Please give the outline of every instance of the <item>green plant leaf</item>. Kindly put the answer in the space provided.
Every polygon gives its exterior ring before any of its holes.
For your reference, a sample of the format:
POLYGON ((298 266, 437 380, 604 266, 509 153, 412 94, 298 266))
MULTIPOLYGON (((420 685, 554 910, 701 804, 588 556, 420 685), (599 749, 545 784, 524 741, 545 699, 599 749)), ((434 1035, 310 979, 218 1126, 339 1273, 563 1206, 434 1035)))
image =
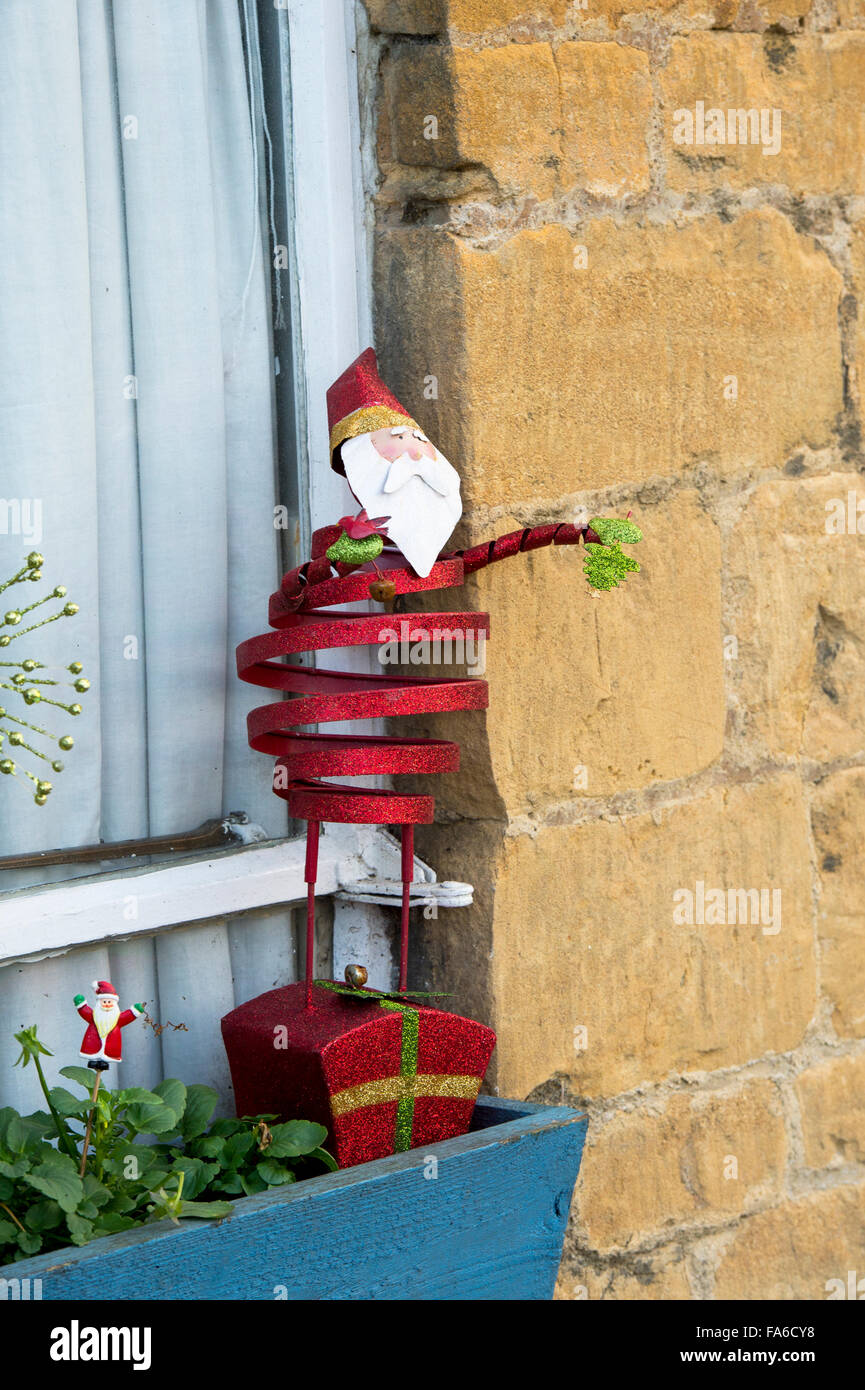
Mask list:
POLYGON ((118 1178, 129 1184, 135 1184, 143 1181, 145 1175, 158 1159, 157 1150, 153 1147, 133 1142, 125 1137, 115 1142, 111 1152, 104 1160, 104 1171, 106 1175, 118 1178))
POLYGON ((99 1120, 107 1125, 113 1125, 115 1117, 112 1107, 114 1103, 111 1094, 101 1089, 97 1095, 96 1106, 96 1116, 99 1120))
POLYGON ((29 1230, 38 1233, 51 1229, 61 1224, 64 1218, 64 1213, 56 1201, 48 1199, 35 1202, 24 1215, 24 1223, 29 1230))
POLYGON ((83 1178, 84 1196, 87 1201, 92 1202, 97 1209, 107 1204, 111 1197, 110 1189, 100 1182, 94 1175, 88 1172, 83 1178))
POLYGON ((158 1104, 134 1104, 129 1106, 125 1115, 125 1122, 139 1133, 156 1135, 170 1132, 177 1128, 177 1118, 174 1111, 164 1104, 160 1099, 158 1104))
POLYGON ((29 1171, 31 1165, 29 1157, 23 1156, 11 1162, 0 1160, 0 1174, 9 1179, 14 1180, 19 1178, 29 1171))
POLYGON ((339 1171, 339 1165, 330 1153, 321 1147, 317 1147, 308 1154, 309 1159, 316 1159, 323 1163, 326 1168, 331 1172, 335 1172, 339 1171))
POLYGON ((65 1155, 52 1151, 33 1171, 23 1177, 24 1182, 33 1187, 44 1195, 57 1201, 65 1212, 70 1213, 74 1211, 83 1197, 83 1185, 73 1161, 65 1155))
POLYGON ((226 1138, 247 1130, 247 1126, 239 1120, 232 1118, 223 1117, 218 1119, 212 1123, 209 1130, 209 1134, 213 1136, 226 1138))
POLYGON ((23 1153, 27 1143, 28 1131, 21 1116, 9 1107, 4 1107, 0 1112, 0 1146, 12 1155, 23 1153))
POLYGON ((54 1116, 45 1111, 33 1111, 31 1115, 24 1115, 24 1123, 47 1138, 56 1138, 57 1131, 54 1127, 54 1116))
POLYGON ((257 1168, 249 1172, 239 1174, 241 1183, 242 1190, 246 1196, 254 1196, 266 1191, 268 1186, 262 1177, 259 1176, 257 1168))
POLYGON ((103 1211, 99 1216, 93 1227, 93 1233, 94 1237, 110 1234, 114 1234, 134 1227, 140 1223, 131 1217, 112 1211, 103 1211))
POLYGON ((300 1120, 293 1120, 282 1124, 273 1126, 271 1130, 272 1140, 266 1151, 268 1158, 297 1157, 311 1153, 323 1143, 327 1137, 327 1130, 322 1126, 313 1122, 300 1120))
POLYGON ((224 1168, 238 1168, 254 1145, 255 1137, 251 1132, 247 1131, 232 1135, 225 1139, 222 1161, 224 1168))
POLYGON ((92 1095, 96 1072, 85 1067, 77 1066, 68 1066, 60 1069, 59 1074, 68 1079, 75 1081, 82 1086, 87 1091, 88 1095, 92 1095))
POLYGON ((273 1160, 267 1159, 258 1164, 255 1171, 264 1181, 269 1186, 278 1186, 296 1182, 296 1176, 292 1170, 273 1160))
POLYGON ((185 1217, 193 1217, 203 1219, 222 1219, 229 1216, 233 1213, 233 1203, 226 1201, 211 1201, 205 1202, 184 1201, 180 1202, 180 1216, 185 1217))
POLYGON ((5 1219, 0 1219, 0 1246, 14 1242, 19 1229, 12 1222, 5 1219))
POLYGON ((18 1230, 16 1234, 16 1241, 20 1249, 27 1256, 32 1256, 39 1252, 42 1246, 42 1236, 36 1233, 18 1230))
POLYGON ((224 1151, 225 1141, 222 1137, 211 1135, 205 1135, 190 1142, 189 1151, 193 1156, 205 1159, 213 1159, 221 1162, 224 1151))
POLYGON ((173 1171, 182 1171, 185 1175, 183 1191, 185 1197, 192 1200, 198 1197, 220 1170, 219 1164, 208 1164, 197 1158, 181 1157, 174 1162, 173 1171))
POLYGON ((117 1092, 114 1098, 119 1108, 133 1104, 157 1106, 164 1104, 163 1098, 155 1092, 138 1087, 130 1087, 117 1092))
POLYGON ((86 1118, 93 1105, 88 1098, 77 1097, 63 1087, 53 1087, 49 1093, 51 1101, 58 1113, 66 1117, 86 1118))
MULTIPOLYGON (((46 1137, 54 1138, 57 1133, 55 1122, 51 1121, 50 1128, 47 1135, 40 1115, 20 1117, 20 1122, 24 1132, 24 1153, 29 1156, 36 1157, 41 1157, 47 1150, 45 1142, 46 1137)), ((70 1155, 74 1160, 77 1156, 74 1147, 70 1155)), ((51 1152, 55 1152, 52 1147, 51 1152)))
POLYGON ((56 1131, 54 1119, 47 1111, 37 1111, 21 1119, 29 1135, 33 1137, 52 1138, 56 1137, 56 1131))
POLYGON ((218 1099, 217 1092, 208 1086, 193 1084, 186 1088, 186 1104, 181 1123, 181 1133, 186 1141, 203 1134, 206 1129, 215 1109, 218 1099))
POLYGON ((157 1161, 154 1165, 146 1170, 139 1182, 143 1193, 154 1190, 170 1178, 170 1168, 157 1161))
POLYGON ((179 1123, 183 1115, 186 1105, 187 1087, 180 1081, 173 1078, 167 1078, 159 1083, 154 1089, 164 1102, 174 1113, 179 1123))
POLYGON ((83 1217, 75 1212, 70 1212, 65 1219, 74 1244, 83 1245, 93 1238, 94 1227, 92 1221, 83 1217))
POLYGON ((241 1195, 244 1191, 240 1175, 235 1171, 230 1171, 221 1175, 214 1179, 211 1185, 213 1189, 233 1195, 241 1195))
POLYGON ((121 1191, 113 1195, 110 1202, 101 1214, 103 1216, 110 1214, 123 1215, 134 1210, 137 1204, 135 1200, 126 1192, 121 1191))

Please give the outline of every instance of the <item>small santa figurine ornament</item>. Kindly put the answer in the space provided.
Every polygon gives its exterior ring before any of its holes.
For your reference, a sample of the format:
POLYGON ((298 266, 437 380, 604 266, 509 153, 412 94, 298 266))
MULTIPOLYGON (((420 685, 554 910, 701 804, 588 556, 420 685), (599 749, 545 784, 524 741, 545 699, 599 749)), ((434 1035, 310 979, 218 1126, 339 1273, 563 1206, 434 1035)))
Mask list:
POLYGON ((78 1012, 88 1025, 82 1043, 80 1055, 88 1060, 88 1066, 96 1071, 106 1070, 112 1062, 117 1063, 121 1062, 122 1046, 121 1030, 145 1012, 145 1005, 139 1002, 120 1012, 118 996, 109 981, 94 981, 95 1004, 92 1008, 81 993, 73 999, 78 1012))
POLYGON ((110 982, 104 980, 93 982, 95 1001, 93 1008, 88 1004, 84 995, 80 993, 73 998, 78 1012, 88 1025, 82 1043, 80 1055, 87 1059, 88 1067, 96 1073, 91 1099, 92 1107, 89 1114, 85 1133, 79 1172, 84 1177, 102 1071, 108 1070, 110 1064, 121 1062, 122 1045, 121 1030, 145 1012, 145 1004, 137 1003, 122 1012, 119 1008, 119 998, 110 982))

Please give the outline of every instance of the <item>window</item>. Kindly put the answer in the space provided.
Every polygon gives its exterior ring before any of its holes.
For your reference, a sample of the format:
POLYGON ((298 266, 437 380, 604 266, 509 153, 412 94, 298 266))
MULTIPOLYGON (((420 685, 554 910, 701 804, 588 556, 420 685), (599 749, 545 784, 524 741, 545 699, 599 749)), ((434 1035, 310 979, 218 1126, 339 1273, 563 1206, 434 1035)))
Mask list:
MULTIPOLYGON (((61 667, 79 659, 92 683, 67 764, 44 807, 12 776, 0 781, 1 854, 191 829, 210 816, 243 809, 268 838, 247 848, 92 874, 90 866, 5 875, 0 896, 0 1052, 9 1048, 12 1029, 36 1021, 61 1066, 77 1056, 80 1028, 71 997, 97 978, 110 978, 124 1000, 144 999, 164 1031, 143 1030, 122 1066, 124 1083, 151 1085, 166 1071, 228 1089, 218 1018, 238 1001, 297 975, 296 931, 287 905, 303 896, 301 844, 289 838, 267 760, 247 749, 244 714, 263 694, 236 681, 232 656, 237 641, 266 628, 267 597, 314 527, 340 514, 343 483, 328 469, 325 387, 370 338, 362 207, 353 13, 337 0, 298 0, 288 9, 263 0, 152 0, 145 6, 3 6, 0 17, 5 73, 0 161, 10 197, 0 226, 7 322, 2 340, 6 498, 42 499, 40 537, 0 533, 5 570, 38 545, 46 583, 63 583, 80 607, 75 619, 40 629, 38 659, 61 667)), ((368 872, 388 860, 386 836, 335 828, 324 838, 320 892, 331 893, 365 855, 368 872)), ((3 1068, 3 1098, 26 1109, 30 1076, 3 1068)))

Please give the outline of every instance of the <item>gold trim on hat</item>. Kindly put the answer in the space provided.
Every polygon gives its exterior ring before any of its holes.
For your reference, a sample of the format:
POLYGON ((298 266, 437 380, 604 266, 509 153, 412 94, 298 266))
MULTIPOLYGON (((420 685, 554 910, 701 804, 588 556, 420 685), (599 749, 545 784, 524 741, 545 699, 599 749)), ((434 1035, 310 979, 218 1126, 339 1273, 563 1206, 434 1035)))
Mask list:
POLYGON ((469 1075, 419 1074, 406 1076, 396 1075, 379 1080, 362 1083, 335 1093, 331 1098, 331 1110, 334 1118, 359 1108, 423 1096, 475 1100, 481 1084, 480 1077, 469 1075))
POLYGON ((333 425, 330 435, 331 456, 345 440, 383 428, 402 426, 406 428, 420 429, 419 425, 409 416, 385 405, 362 406, 333 425))

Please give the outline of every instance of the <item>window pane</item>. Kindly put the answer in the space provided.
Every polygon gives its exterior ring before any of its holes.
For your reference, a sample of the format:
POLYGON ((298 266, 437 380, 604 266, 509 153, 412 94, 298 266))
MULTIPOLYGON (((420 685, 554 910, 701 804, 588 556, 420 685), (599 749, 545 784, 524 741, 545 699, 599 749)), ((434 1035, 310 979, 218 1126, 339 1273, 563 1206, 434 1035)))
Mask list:
MULTIPOLYGON (((267 598, 297 558, 297 502, 288 275, 282 274, 275 346, 271 223, 286 216, 285 192, 268 188, 271 167, 280 181, 285 167, 269 157, 262 80, 278 83, 266 102, 283 102, 284 67, 261 59, 252 3, 151 0, 147 3, 5 0, 0 9, 0 167, 7 196, 0 202, 0 396, 3 406, 0 530, 0 584, 37 548, 44 556, 41 581, 23 580, 4 592, 0 615, 63 584, 80 611, 19 637, 29 619, 0 629, 13 637, 0 659, 39 661, 43 695, 83 705, 80 715, 3 690, 5 736, 24 729, 34 752, 15 745, 16 772, 0 777, 0 855, 186 830, 239 809, 276 837, 289 830, 283 802, 271 793, 272 764, 247 748, 245 713, 268 697, 235 678, 234 647, 267 624, 267 598), (40 771, 39 749, 58 759, 50 733, 75 737, 43 806, 23 768, 40 771), (72 662, 80 662, 91 689, 77 692, 45 682, 75 680, 72 662)), ((297 977, 297 935, 291 909, 277 908, 131 940, 76 949, 64 957, 0 969, 0 1104, 39 1105, 31 1072, 14 1071, 13 1029, 36 1022, 53 1052, 48 1074, 76 1059, 82 1029, 71 996, 109 978, 125 1003, 142 1000, 161 1031, 140 1025, 123 1059, 122 1082, 149 1085, 165 1074, 217 1085, 230 1109, 227 1066, 219 1035, 219 1016, 243 999, 297 977)), ((0 874, 0 891, 93 871, 66 867, 0 874)), ((57 612, 56 599, 36 616, 57 612)))
MULTIPOLYGON (((4 730, 24 734, 35 753, 18 746, 15 773, 0 778, 0 854, 185 830, 232 810, 243 810, 272 834, 286 833, 282 803, 270 793, 270 767, 246 747, 245 712, 263 696, 235 680, 235 643, 266 626, 267 597, 279 580, 282 533, 274 527, 274 507, 296 507, 296 488, 278 478, 266 148, 262 122, 258 44, 244 35, 241 10, 232 3, 160 0, 146 6, 61 3, 43 8, 13 1, 0 10, 3 73, 0 160, 8 196, 0 213, 0 255, 4 269, 0 380, 4 408, 0 581, 19 569, 30 550, 43 552, 42 582, 23 581, 4 593, 3 613, 62 584, 80 611, 23 636, 14 636, 0 659, 48 663, 42 678, 73 682, 68 664, 80 661, 89 691, 42 685, 42 693, 83 706, 80 716, 3 691, 4 730), (43 806, 24 770, 45 774, 38 750, 64 763, 43 806), (66 754, 15 718, 76 740, 66 754)), ((3 890, 35 879, 6 873, 3 890)), ((41 878, 69 877, 68 868, 42 871, 41 878)))

